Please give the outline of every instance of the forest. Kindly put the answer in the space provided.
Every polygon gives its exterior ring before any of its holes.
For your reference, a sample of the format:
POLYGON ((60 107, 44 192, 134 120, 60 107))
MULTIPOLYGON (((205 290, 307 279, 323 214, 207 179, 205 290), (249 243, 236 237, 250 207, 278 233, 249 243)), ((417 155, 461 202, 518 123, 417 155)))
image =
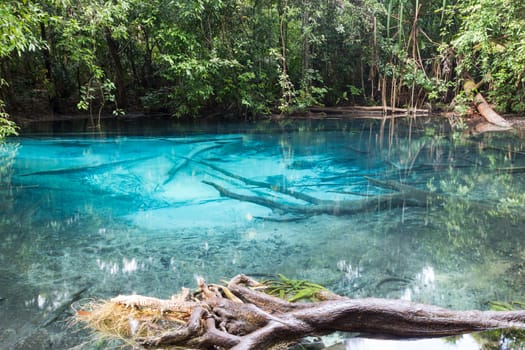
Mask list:
POLYGON ((477 87, 499 113, 522 113, 525 109, 525 2, 509 0, 430 0, 193 0, 179 1, 157 0, 5 0, 0 3, 0 121, 2 137, 17 131, 10 118, 17 115, 32 116, 83 113, 98 117, 102 114, 121 115, 132 112, 168 114, 179 117, 224 116, 238 118, 251 118, 275 113, 283 115, 306 111, 309 107, 352 105, 401 107, 411 109, 450 110, 462 115, 470 103, 467 96, 461 86, 466 79, 478 82, 477 87))
MULTIPOLYGON (((416 116, 422 110, 463 120, 476 107, 481 114, 525 116, 525 0, 0 0, 0 218, 1 307, 0 344, 12 343, 15 349, 38 349, 25 344, 49 344, 48 349, 71 349, 88 340, 88 329, 138 348, 262 349, 293 344, 307 336, 346 332, 386 339, 442 337, 488 330, 478 341, 490 340, 494 349, 523 349, 525 329, 525 249, 523 245, 525 152, 522 133, 496 133, 483 137, 411 117, 394 128, 394 111, 402 110, 405 116, 416 116), (24 132, 24 122, 88 116, 97 133, 27 133, 36 137, 4 138, 24 132), (164 117, 159 135, 128 133, 134 126, 104 135, 100 118, 117 121, 126 116, 164 117), (312 120, 312 116, 352 107, 375 112, 382 120, 312 120), (224 121, 249 121, 265 119, 241 130, 183 129, 181 121, 224 121), (268 116, 279 116, 274 129, 268 116), (290 120, 297 115, 310 120, 290 120), (197 279, 197 289, 187 289, 197 279)), ((105 338, 91 340, 94 349, 104 348, 105 338)))

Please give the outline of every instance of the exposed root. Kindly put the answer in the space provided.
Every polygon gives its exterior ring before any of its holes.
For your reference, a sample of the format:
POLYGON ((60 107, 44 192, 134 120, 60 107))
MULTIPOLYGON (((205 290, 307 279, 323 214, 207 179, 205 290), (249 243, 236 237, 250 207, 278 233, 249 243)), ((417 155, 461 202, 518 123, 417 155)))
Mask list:
MULTIPOLYGON (((134 343, 141 338, 148 338, 166 332, 184 328, 194 309, 198 307, 199 302, 178 301, 174 298, 166 300, 136 295, 114 297, 109 301, 92 301, 83 305, 81 310, 75 310, 75 321, 82 322, 88 325, 91 329, 95 330, 104 337, 115 338, 128 342, 134 343)), ((179 296, 183 295, 184 291, 179 296)))
MULTIPOLYGON (((260 292, 261 283, 243 275, 233 277, 226 287, 207 283, 202 279, 198 280, 199 290, 192 297, 192 301, 179 301, 183 306, 176 308, 173 301, 139 296, 121 296, 106 302, 91 302, 76 312, 76 321, 85 323, 91 328, 104 335, 124 340, 145 348, 172 348, 178 346, 194 349, 220 349, 247 350, 268 349, 278 344, 296 341, 305 336, 331 333, 337 331, 362 333, 382 337, 409 338, 423 338, 449 336, 491 329, 525 329, 525 311, 454 311, 433 306, 398 300, 376 299, 351 299, 335 295, 314 284, 302 282, 300 287, 324 292, 324 302, 291 302, 260 292), (155 307, 168 305, 170 309, 155 307), (188 303, 192 303, 193 308, 187 309, 188 303)), ((297 286, 299 282, 295 280, 284 280, 286 288, 297 286)), ((175 299, 185 298, 180 293, 175 299)))

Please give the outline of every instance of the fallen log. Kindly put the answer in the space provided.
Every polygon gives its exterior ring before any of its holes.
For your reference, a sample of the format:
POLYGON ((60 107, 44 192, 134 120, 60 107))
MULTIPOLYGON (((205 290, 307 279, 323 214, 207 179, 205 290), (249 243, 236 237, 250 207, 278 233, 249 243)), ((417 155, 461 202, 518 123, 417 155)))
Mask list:
POLYGON ((383 115, 386 111, 386 113, 397 114, 415 114, 428 115, 430 110, 424 109, 410 109, 387 106, 351 106, 329 107, 314 106, 309 108, 309 111, 313 113, 340 114, 356 114, 363 113, 372 114, 377 113, 383 115))
POLYGON ((144 348, 162 348, 181 346, 196 349, 217 349, 250 350, 267 349, 277 344, 294 342, 306 336, 327 334, 338 331, 355 332, 374 337, 391 338, 428 338, 449 336, 494 329, 525 329, 525 311, 455 311, 435 306, 406 301, 374 298, 354 299, 339 296, 324 290, 319 290, 319 297, 325 301, 296 303, 268 295, 256 289, 265 286, 249 277, 239 274, 225 286, 209 285, 201 278, 198 282, 199 290, 192 295, 185 292, 169 300, 164 300, 134 295, 118 297, 106 302, 92 306, 89 310, 78 310, 76 320, 86 322, 89 327, 115 337, 120 337, 144 348))

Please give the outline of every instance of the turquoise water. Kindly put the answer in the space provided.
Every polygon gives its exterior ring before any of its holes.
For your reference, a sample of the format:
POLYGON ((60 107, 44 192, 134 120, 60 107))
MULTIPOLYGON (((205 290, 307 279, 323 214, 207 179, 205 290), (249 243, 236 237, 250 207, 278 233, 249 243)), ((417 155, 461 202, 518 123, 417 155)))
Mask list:
MULTIPOLYGON (((131 121, 104 126, 102 131, 84 129, 84 124, 53 123, 30 128, 0 146, 0 349, 25 349, 35 342, 47 349, 67 349, 86 342, 85 348, 94 346, 84 332, 74 332, 66 326, 72 301, 136 293, 167 298, 182 287, 194 287, 196 275, 215 282, 243 273, 262 279, 280 273, 290 277, 316 281, 340 294, 355 297, 371 296, 408 299, 458 309, 487 309, 490 301, 525 301, 523 289, 525 260, 524 204, 525 200, 525 152, 519 132, 473 135, 450 132, 445 125, 420 119, 409 123, 399 122, 395 127, 375 121, 295 121, 248 124, 186 125, 165 121, 131 121), (383 200, 397 191, 385 182, 408 192, 405 202, 383 200), (368 198, 372 204, 354 209, 368 198)), ((361 338, 346 340, 346 349, 408 348, 406 343, 369 341, 361 338)), ((479 349, 476 340, 469 336, 453 344, 440 339, 424 342, 431 349, 479 349)))

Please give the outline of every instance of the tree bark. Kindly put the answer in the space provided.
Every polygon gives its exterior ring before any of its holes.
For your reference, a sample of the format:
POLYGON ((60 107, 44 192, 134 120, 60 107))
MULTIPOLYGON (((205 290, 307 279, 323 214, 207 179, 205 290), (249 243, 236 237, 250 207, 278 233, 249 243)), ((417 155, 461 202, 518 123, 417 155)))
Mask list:
POLYGON ((485 99, 481 93, 477 93, 474 100, 477 109, 480 114, 490 123, 500 127, 507 128, 511 128, 511 123, 506 120, 493 110, 485 99))
POLYGON ((122 65, 119 52, 118 44, 116 40, 112 37, 112 33, 110 28, 106 28, 105 37, 108 47, 109 53, 113 61, 115 70, 116 100, 118 104, 118 107, 125 108, 128 106, 128 103, 126 91, 126 84, 125 71, 122 65))
MULTIPOLYGON (((238 275, 231 280, 226 287, 206 284, 203 280, 199 280, 199 292, 185 301, 177 299, 164 300, 134 295, 114 298, 110 303, 121 304, 133 316, 123 315, 125 321, 136 318, 137 309, 153 309, 154 318, 157 323, 160 317, 166 317, 171 312, 189 312, 186 323, 173 329, 159 330, 159 323, 153 325, 145 337, 130 339, 145 348, 177 346, 186 346, 195 349, 215 349, 250 350, 266 349, 279 343, 296 341, 306 336, 327 334, 338 331, 360 333, 366 336, 400 338, 426 338, 450 336, 484 330, 508 328, 525 329, 525 311, 455 311, 435 306, 404 301, 373 298, 353 299, 339 296, 325 290, 319 292, 318 297, 328 299, 320 302, 292 303, 252 289, 261 286, 258 282, 244 275, 238 275)), ((87 323, 95 328, 101 324, 111 326, 107 320, 93 319, 87 323)), ((109 318, 107 313, 103 316, 109 318)))
POLYGON ((468 79, 463 83, 463 88, 466 93, 471 96, 475 94, 474 99, 474 103, 478 111, 483 118, 490 123, 500 127, 507 128, 511 128, 511 123, 506 120, 493 110, 488 103, 481 93, 476 90, 483 84, 483 80, 477 83, 475 83, 472 79, 468 79))

